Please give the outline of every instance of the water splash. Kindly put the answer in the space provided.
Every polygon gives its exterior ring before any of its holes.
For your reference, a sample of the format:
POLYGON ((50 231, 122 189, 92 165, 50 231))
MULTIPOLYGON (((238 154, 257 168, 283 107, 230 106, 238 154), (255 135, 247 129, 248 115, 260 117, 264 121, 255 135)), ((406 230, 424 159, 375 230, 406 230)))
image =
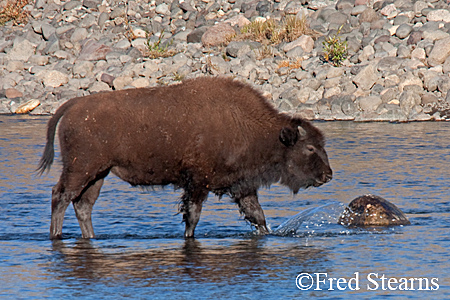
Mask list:
POLYGON ((342 226, 338 225, 339 216, 343 213, 346 206, 342 202, 333 201, 333 202, 317 207, 307 209, 295 215, 284 222, 272 231, 272 235, 285 236, 296 236, 308 234, 323 234, 331 230, 336 233, 336 229, 338 232, 342 231, 342 226))

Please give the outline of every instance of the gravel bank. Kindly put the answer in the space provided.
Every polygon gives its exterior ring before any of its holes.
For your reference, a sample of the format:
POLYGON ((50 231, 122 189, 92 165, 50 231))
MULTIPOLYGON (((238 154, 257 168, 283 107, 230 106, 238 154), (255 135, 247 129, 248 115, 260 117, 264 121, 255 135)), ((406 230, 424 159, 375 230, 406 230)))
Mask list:
POLYGON ((450 8, 446 1, 366 0, 260 1, 222 0, 139 1, 89 0, 81 1, 38 0, 27 8, 30 12, 30 21, 27 25, 13 26, 10 22, 0 28, 0 114, 29 111, 25 104, 34 108, 30 114, 51 114, 65 101, 71 98, 97 92, 177 83, 180 79, 202 76, 229 76, 250 83, 270 99, 281 110, 300 114, 306 118, 320 120, 386 121, 441 121, 450 119, 450 8), (268 46, 256 41, 231 38, 245 25, 256 19, 281 21, 290 15, 305 16, 315 34, 301 36, 296 40, 268 46), (339 31, 340 39, 347 41, 348 58, 338 67, 324 60, 323 41, 339 31), (148 44, 161 51, 170 51, 171 56, 151 59, 148 52, 148 44))

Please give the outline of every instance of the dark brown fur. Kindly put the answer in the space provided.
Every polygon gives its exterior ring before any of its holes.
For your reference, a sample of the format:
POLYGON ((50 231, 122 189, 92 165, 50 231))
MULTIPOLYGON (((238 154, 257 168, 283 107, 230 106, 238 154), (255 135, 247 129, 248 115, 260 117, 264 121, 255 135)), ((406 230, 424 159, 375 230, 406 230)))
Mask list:
POLYGON ((192 237, 200 216, 202 204, 210 191, 218 195, 226 194, 233 198, 246 218, 262 232, 267 232, 264 214, 257 200, 257 188, 280 181, 295 192, 309 186, 318 186, 330 180, 332 174, 324 148, 324 140, 320 131, 307 121, 282 114, 275 109, 256 91, 249 86, 230 79, 204 77, 185 81, 181 84, 166 87, 134 89, 95 94, 70 100, 59 108, 48 124, 47 142, 39 168, 41 173, 50 167, 54 157, 53 148, 55 131, 59 120, 59 136, 63 166, 61 177, 52 194, 52 209, 51 238, 61 237, 64 212, 72 201, 84 238, 94 237, 91 221, 91 212, 104 178, 111 172, 133 185, 147 186, 172 184, 176 187, 184 189, 181 208, 186 226, 185 237, 192 237))
POLYGON ((362 227, 371 226, 382 226, 405 225, 410 225, 410 222, 404 213, 392 203, 376 195, 364 195, 354 199, 345 210, 339 218, 339 224, 351 227, 362 226, 362 227))

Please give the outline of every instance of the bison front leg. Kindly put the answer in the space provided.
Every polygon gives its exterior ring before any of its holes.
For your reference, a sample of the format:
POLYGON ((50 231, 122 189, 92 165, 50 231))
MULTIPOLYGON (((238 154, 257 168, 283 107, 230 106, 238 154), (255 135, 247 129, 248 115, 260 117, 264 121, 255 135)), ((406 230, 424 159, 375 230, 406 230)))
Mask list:
POLYGON ((184 196, 183 194, 180 210, 183 214, 183 220, 185 223, 185 229, 184 238, 190 238, 194 237, 194 233, 196 226, 198 223, 200 218, 202 207, 203 202, 207 199, 208 191, 198 190, 192 191, 194 192, 185 191, 184 196))
POLYGON ((264 213, 258 201, 257 193, 242 197, 236 197, 235 200, 239 207, 240 212, 244 215, 244 219, 248 221, 255 226, 260 234, 268 234, 269 232, 267 227, 264 213))

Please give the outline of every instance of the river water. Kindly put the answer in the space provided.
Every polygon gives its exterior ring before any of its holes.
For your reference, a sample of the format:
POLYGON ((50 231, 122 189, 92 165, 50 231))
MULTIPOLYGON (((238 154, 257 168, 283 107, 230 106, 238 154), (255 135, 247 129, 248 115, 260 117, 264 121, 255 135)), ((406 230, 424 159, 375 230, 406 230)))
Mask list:
POLYGON ((269 224, 273 229, 304 211, 311 212, 306 221, 280 235, 256 236, 227 197, 220 199, 211 196, 205 204, 194 240, 184 240, 181 216, 176 215, 180 193, 169 188, 144 191, 130 186, 111 175, 107 179, 94 209, 93 218, 97 239, 83 240, 72 207, 67 210, 63 231, 65 239, 53 242, 48 239, 51 189, 58 179, 61 166, 57 158, 49 175, 37 177, 34 173, 43 149, 47 117, 13 116, 0 116, 0 299, 117 299, 121 298, 144 299, 292 299, 315 298, 347 299, 352 297, 376 299, 388 295, 393 299, 450 299, 450 123, 409 123, 405 124, 334 122, 317 123, 327 137, 327 150, 334 173, 333 180, 321 187, 308 189, 293 197, 286 187, 278 185, 260 191, 260 201, 269 224), (376 194, 392 202, 405 212, 413 225, 403 227, 358 229, 348 229, 335 223, 341 208, 356 197, 368 193, 376 194))

